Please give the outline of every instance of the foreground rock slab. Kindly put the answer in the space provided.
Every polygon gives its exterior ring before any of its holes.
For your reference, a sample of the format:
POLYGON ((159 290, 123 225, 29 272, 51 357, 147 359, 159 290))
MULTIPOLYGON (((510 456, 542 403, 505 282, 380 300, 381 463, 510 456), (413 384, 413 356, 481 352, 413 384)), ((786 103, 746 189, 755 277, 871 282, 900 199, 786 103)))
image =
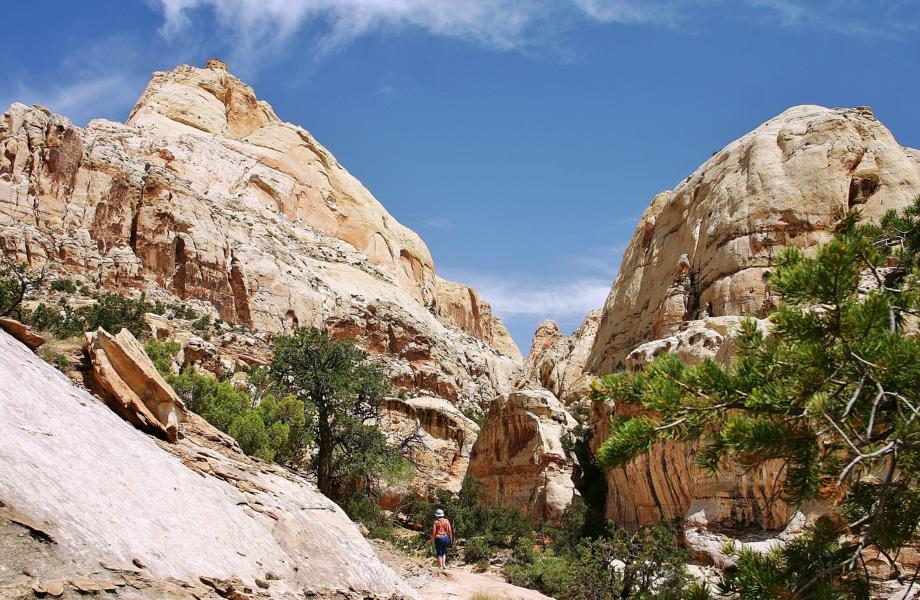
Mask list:
POLYGON ((91 363, 91 378, 93 387, 121 416, 141 429, 174 443, 178 441, 180 420, 187 413, 184 403, 160 375, 137 339, 128 330, 123 329, 115 336, 100 328, 96 331, 86 333, 85 351, 91 363))
POLYGON ((192 413, 181 426, 183 435, 178 444, 163 443, 139 431, 6 334, 0 333, 0 494, 0 499, 35 522, 54 539, 24 554, 0 555, 0 565, 18 565, 18 572, 0 571, 0 589, 25 577, 36 582, 110 578, 111 568, 100 578, 100 561, 128 572, 142 571, 143 578, 173 585, 178 591, 158 598, 194 597, 176 581, 203 588, 202 598, 219 586, 243 594, 244 588, 267 597, 405 599, 417 597, 390 568, 382 564, 356 527, 335 504, 320 494, 311 483, 279 467, 251 460, 240 453, 236 444, 192 413), (272 582, 267 590, 258 587, 256 579, 272 582))

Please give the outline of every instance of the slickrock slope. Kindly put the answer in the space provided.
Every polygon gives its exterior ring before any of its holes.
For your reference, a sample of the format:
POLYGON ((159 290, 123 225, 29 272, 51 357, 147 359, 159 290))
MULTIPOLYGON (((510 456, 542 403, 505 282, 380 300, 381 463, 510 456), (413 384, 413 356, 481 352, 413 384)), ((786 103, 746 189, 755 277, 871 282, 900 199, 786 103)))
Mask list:
POLYGON ((867 108, 829 109, 817 106, 795 106, 717 152, 674 190, 657 195, 646 210, 628 246, 618 276, 607 299, 596 339, 588 360, 588 371, 601 374, 625 364, 626 355, 640 344, 675 334, 682 322, 708 316, 758 314, 770 307, 769 268, 771 259, 782 246, 807 248, 828 240, 835 220, 852 207, 859 207, 867 219, 879 218, 887 209, 897 209, 910 203, 920 191, 920 162, 917 151, 903 148, 867 108))
POLYGON ((66 589, 128 590, 143 598, 291 597, 391 599, 416 597, 413 591, 383 563, 341 510, 306 481, 277 466, 256 462, 244 456, 235 444, 192 413, 182 427, 183 439, 177 444, 163 443, 138 431, 7 334, 0 334, 0 528, 23 522, 34 535, 0 535, 0 596, 14 598, 48 586, 66 589), (228 595, 226 580, 236 578, 236 595, 228 595))
POLYGON ((42 108, 14 104, 0 120, 0 242, 6 254, 36 266, 47 262, 119 291, 144 290, 154 298, 179 298, 223 319, 260 331, 279 332, 311 324, 337 335, 356 337, 369 351, 387 356, 398 385, 414 390, 425 390, 452 401, 483 402, 506 390, 521 356, 503 325, 472 289, 438 279, 428 249, 416 234, 398 223, 306 130, 282 121, 219 61, 210 61, 205 69, 181 66, 171 72, 156 73, 125 124, 96 120, 82 129, 42 108))
POLYGON ((390 499, 398 503, 406 493, 419 498, 434 499, 438 490, 445 490, 459 494, 468 467, 472 448, 480 431, 480 427, 449 402, 438 398, 419 397, 406 399, 393 398, 387 399, 384 405, 379 426, 396 443, 407 444, 410 457, 416 468, 415 476, 403 487, 387 488, 382 504, 388 507, 390 499))
POLYGON ((587 359, 593 345, 602 313, 598 310, 589 313, 579 328, 571 336, 562 336, 558 326, 554 321, 546 320, 539 324, 533 338, 530 352, 525 360, 521 383, 534 382, 549 390, 566 405, 586 394, 588 390, 586 379, 582 377, 587 359))
POLYGON ((517 391, 493 401, 472 451, 468 475, 481 484, 483 501, 517 509, 535 521, 556 522, 577 493, 573 480, 573 461, 568 457, 563 445, 563 438, 577 426, 576 421, 550 392, 544 389, 534 390, 527 389, 517 391))

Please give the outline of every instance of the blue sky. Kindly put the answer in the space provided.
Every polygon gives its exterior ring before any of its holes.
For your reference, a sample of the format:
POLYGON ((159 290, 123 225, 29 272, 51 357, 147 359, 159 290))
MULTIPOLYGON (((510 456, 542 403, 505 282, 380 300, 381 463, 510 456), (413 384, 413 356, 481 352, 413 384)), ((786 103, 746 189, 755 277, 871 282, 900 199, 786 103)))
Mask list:
POLYGON ((123 121, 152 72, 219 56, 284 118, 308 128, 401 221, 422 234, 443 276, 474 285, 501 315, 525 354, 536 323, 549 316, 570 332, 589 309, 601 306, 639 216, 654 193, 674 186, 716 150, 790 106, 805 103, 839 106, 870 105, 903 144, 920 148, 920 0, 128 0, 13 2, 4 4, 6 52, 0 53, 0 103, 38 102, 83 124, 95 116, 123 121))

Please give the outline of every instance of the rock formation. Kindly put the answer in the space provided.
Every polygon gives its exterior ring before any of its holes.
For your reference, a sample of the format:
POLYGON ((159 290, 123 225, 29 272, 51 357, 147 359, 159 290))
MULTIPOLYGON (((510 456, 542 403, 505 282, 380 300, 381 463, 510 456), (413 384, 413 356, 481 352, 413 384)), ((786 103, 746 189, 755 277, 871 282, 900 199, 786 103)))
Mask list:
MULTIPOLYGON (((606 474, 608 488, 606 510, 607 517, 620 526, 633 530, 649 524, 684 519, 690 514, 701 513, 709 527, 781 529, 795 511, 781 500, 782 465, 771 462, 751 472, 745 472, 740 468, 725 468, 716 475, 711 475, 696 466, 696 446, 679 442, 665 442, 654 446, 649 453, 638 457, 624 467, 609 470, 606 474)), ((636 414, 631 408, 609 403, 594 402, 592 406, 591 423, 593 434, 590 447, 594 452, 611 433, 610 421, 613 415, 628 417, 636 414)))
POLYGON ((36 332, 29 326, 22 323, 14 319, 6 317, 0 317, 0 328, 33 350, 37 349, 46 343, 45 338, 36 332))
POLYGON ((177 445, 159 442, 137 430, 6 334, 0 332, 0 501, 0 534, 0 597, 29 597, 33 589, 53 595, 59 590, 111 592, 143 598, 362 598, 380 600, 415 598, 414 592, 383 563, 338 506, 320 494, 312 483, 280 467, 251 460, 240 452, 237 444, 193 414, 181 425, 183 436, 177 445), (33 535, 5 535, 7 524, 24 527, 33 535))
POLYGON ((540 323, 534 335, 530 351, 524 363, 522 383, 533 382, 549 390, 566 405, 584 396, 588 391, 586 378, 582 377, 587 359, 594 342, 601 315, 600 310, 589 313, 579 328, 569 336, 562 336, 558 326, 554 321, 547 320, 540 323))
POLYGON ((178 441, 180 421, 187 413, 184 403, 160 375, 136 338, 126 328, 114 336, 100 327, 96 332, 86 333, 85 351, 91 364, 91 386, 121 416, 141 429, 174 443, 178 441))
POLYGON ((437 398, 420 397, 407 399, 391 398, 386 400, 379 425, 393 443, 405 446, 416 470, 414 477, 404 486, 387 488, 382 505, 390 507, 408 494, 417 498, 434 499, 439 489, 459 494, 469 464, 471 451, 480 430, 479 426, 447 401, 437 398))
POLYGON ((587 368, 591 373, 604 373, 625 365, 626 355, 638 345, 675 334, 683 322, 708 316, 757 315, 766 312, 775 300, 770 292, 769 273, 772 258, 782 247, 810 248, 831 238, 833 223, 850 208, 858 207, 867 219, 878 219, 886 210, 904 207, 920 193, 920 154, 902 147, 868 109, 828 109, 816 106, 800 106, 788 110, 717 152, 672 191, 657 195, 644 213, 624 255, 620 271, 608 297, 587 368))
MULTIPOLYGON (((850 208, 859 207, 866 219, 878 219, 886 210, 906 207, 920 192, 920 154, 902 147, 868 109, 831 109, 803 105, 788 110, 718 152, 672 191, 657 195, 646 210, 626 250, 621 267, 607 300, 585 371, 599 376, 620 367, 641 368, 663 352, 675 352, 690 363, 709 358, 726 362, 732 356, 741 315, 765 315, 778 301, 771 293, 769 276, 772 258, 784 247, 812 248, 831 238, 834 222, 850 208)), ((779 499, 780 464, 769 463, 749 474, 730 468, 716 476, 708 476, 695 467, 695 446, 665 442, 623 468, 608 471, 607 515, 618 524, 632 528, 662 520, 702 515, 708 526, 782 528, 791 516, 790 508, 779 499)), ((630 408, 595 403, 592 414, 594 450, 609 436, 611 415, 629 416, 630 408)))
POLYGON ((125 125, 96 119, 82 129, 40 107, 14 104, 0 120, 0 245, 8 256, 31 265, 51 264, 117 292, 146 291, 151 299, 180 300, 216 317, 260 331, 279 332, 313 324, 338 336, 356 337, 361 345, 388 358, 398 385, 465 403, 485 402, 508 388, 521 357, 505 328, 473 290, 438 279, 427 247, 415 233, 398 223, 305 129, 283 122, 218 60, 201 69, 182 65, 171 72, 155 73, 125 125))
POLYGON ((563 440, 578 424, 549 390, 517 390, 495 400, 491 406, 472 450, 468 475, 482 485, 482 501, 520 510, 534 521, 556 522, 577 493, 572 479, 573 463, 563 445, 563 440))
MULTIPOLYGON (((737 348, 735 343, 745 317, 726 316, 722 317, 708 317, 704 319, 683 322, 676 333, 671 336, 641 344, 629 353, 626 358, 626 367, 631 370, 636 370, 646 366, 661 354, 668 353, 676 354, 686 363, 693 364, 709 359, 725 364, 729 363, 737 348)), ((765 334, 770 330, 769 320, 752 318, 758 329, 765 334)))

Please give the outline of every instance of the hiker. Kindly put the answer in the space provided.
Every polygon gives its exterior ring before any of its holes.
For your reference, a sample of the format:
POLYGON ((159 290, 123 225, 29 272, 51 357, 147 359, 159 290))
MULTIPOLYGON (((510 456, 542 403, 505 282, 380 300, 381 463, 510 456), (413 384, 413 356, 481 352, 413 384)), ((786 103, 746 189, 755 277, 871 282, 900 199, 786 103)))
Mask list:
POLYGON ((431 538, 435 546, 436 553, 441 570, 446 569, 446 558, 447 548, 454 542, 452 527, 443 510, 439 508, 435 512, 436 519, 432 527, 432 533, 431 538))

